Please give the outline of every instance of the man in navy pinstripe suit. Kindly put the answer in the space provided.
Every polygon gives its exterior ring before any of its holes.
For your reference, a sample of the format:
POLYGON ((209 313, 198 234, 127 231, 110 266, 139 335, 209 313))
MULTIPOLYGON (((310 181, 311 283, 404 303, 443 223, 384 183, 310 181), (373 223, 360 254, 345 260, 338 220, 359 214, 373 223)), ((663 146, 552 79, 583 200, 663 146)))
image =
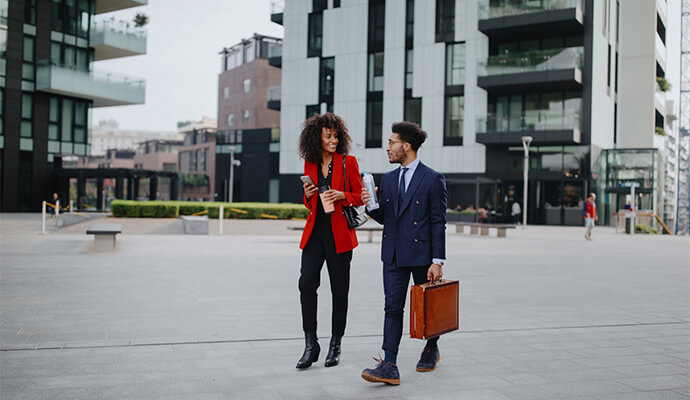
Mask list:
MULTIPOLYGON (((400 167, 385 174, 382 178, 377 192, 380 208, 368 211, 369 215, 383 226, 381 257, 383 264, 383 276, 385 299, 384 337, 382 347, 386 355, 375 368, 363 370, 362 376, 366 381, 398 385, 400 381, 397 365, 397 355, 403 327, 403 312, 411 274, 416 285, 442 278, 442 267, 445 261, 445 235, 447 192, 444 176, 421 163, 417 157, 417 151, 428 135, 417 124, 410 122, 401 122, 392 124, 392 132, 386 150, 390 163, 400 163, 400 167)), ((425 372, 434 370, 440 358, 436 337, 428 341, 417 365, 417 371, 425 372)), ((366 205, 372 195, 363 188, 362 197, 366 205)))

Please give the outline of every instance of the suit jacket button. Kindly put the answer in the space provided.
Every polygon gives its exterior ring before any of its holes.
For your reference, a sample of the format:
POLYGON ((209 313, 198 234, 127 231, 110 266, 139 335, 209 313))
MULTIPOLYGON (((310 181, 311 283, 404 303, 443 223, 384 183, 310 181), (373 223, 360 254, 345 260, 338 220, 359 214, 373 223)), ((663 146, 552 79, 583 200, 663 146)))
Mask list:
POLYGON ((419 201, 416 201, 416 204, 420 204, 419 201))
POLYGON ((383 236, 385 239, 386 235, 386 234, 384 234, 383 236))
POLYGON ((414 221, 414 225, 417 225, 417 223, 418 222, 414 221))
POLYGON ((416 242, 418 242, 418 239, 416 238, 413 240, 416 242))
POLYGON ((386 199, 386 202, 389 202, 389 199, 386 199))

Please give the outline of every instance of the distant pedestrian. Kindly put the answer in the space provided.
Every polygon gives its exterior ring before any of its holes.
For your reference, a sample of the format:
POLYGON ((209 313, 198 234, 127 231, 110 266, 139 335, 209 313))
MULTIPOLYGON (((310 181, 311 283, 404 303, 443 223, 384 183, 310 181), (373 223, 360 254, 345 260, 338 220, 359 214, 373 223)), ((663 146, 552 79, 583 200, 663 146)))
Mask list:
POLYGON ((56 208, 59 207, 59 203, 60 203, 58 194, 53 192, 51 202, 48 202, 48 203, 47 207, 49 212, 51 213, 51 217, 55 217, 56 213, 56 208))
POLYGON ((511 214, 513 217, 514 224, 519 224, 521 219, 521 209, 520 205, 516 200, 512 205, 512 209, 511 214))
POLYGON ((598 219, 596 207, 596 194, 591 192, 584 206, 584 215, 586 227, 586 232, 584 236, 586 240, 591 240, 591 234, 595 223, 598 219))

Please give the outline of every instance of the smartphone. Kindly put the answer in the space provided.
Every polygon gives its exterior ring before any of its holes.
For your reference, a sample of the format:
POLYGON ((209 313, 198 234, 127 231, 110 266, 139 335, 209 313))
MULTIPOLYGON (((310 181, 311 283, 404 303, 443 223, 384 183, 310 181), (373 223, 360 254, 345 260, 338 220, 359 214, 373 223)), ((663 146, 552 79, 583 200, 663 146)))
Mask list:
POLYGON ((300 176, 300 180, 304 183, 308 183, 314 185, 314 183, 310 177, 308 176, 300 176))

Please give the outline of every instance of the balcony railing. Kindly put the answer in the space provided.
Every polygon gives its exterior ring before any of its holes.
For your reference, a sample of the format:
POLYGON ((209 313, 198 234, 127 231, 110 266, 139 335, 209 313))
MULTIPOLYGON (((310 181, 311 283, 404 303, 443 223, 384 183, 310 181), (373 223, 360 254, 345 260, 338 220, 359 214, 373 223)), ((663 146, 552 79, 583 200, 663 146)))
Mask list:
POLYGON ((501 1, 491 0, 483 0, 479 7, 479 20, 526 14, 537 12, 575 8, 583 9, 583 0, 577 0, 505 0, 501 1))
POLYGON ((121 57, 137 55, 141 55, 146 53, 146 29, 138 28, 128 21, 104 20, 95 23, 91 26, 90 35, 90 46, 95 49, 95 53, 94 57, 96 61, 121 57))
POLYGON ((532 131, 567 130, 579 130, 581 126, 581 112, 572 110, 566 111, 535 110, 523 113, 517 116, 510 116, 500 115, 493 113, 488 113, 486 117, 479 118, 477 122, 477 133, 492 133, 509 132, 532 131))
POLYGON ((103 72, 86 71, 78 69, 72 66, 55 63, 48 60, 42 60, 37 63, 36 90, 93 100, 93 107, 101 107, 123 105, 143 104, 145 99, 145 84, 144 80, 103 72))
POLYGON ((121 10, 133 7, 143 6, 148 4, 148 0, 95 0, 95 14, 102 14, 110 12, 115 11, 121 10))
POLYGON ((583 67, 584 51, 584 47, 573 47, 567 48, 520 53, 501 56, 492 56, 478 63, 478 76, 485 76, 556 70, 579 68, 583 67))

